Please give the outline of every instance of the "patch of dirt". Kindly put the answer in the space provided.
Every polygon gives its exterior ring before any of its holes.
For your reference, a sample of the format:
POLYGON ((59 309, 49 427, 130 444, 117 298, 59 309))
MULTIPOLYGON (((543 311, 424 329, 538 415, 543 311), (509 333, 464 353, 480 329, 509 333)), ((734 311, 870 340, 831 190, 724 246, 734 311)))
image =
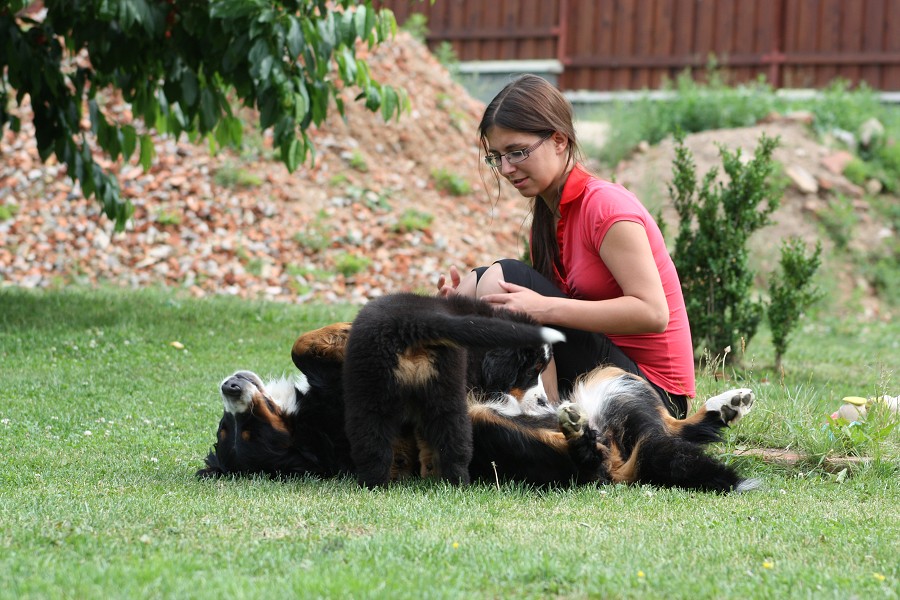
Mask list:
MULTIPOLYGON (((120 178, 123 196, 132 202, 136 211, 125 232, 116 234, 94 198, 86 200, 59 163, 40 163, 28 112, 21 111, 23 126, 18 136, 7 129, 0 138, 0 204, 11 207, 15 215, 0 222, 0 284, 42 288, 72 282, 132 286, 163 285, 183 288, 195 296, 221 294, 295 302, 316 301, 358 303, 394 290, 434 290, 438 276, 453 263, 466 268, 496 257, 522 255, 526 205, 513 190, 499 190, 480 160, 475 133, 484 106, 469 96, 422 45, 403 33, 367 57, 375 80, 404 88, 410 93, 411 112, 387 123, 345 93, 346 121, 333 110, 326 124, 309 132, 316 149, 315 161, 290 174, 272 155, 270 137, 248 126, 244 152, 224 151, 212 157, 205 146, 154 134, 157 159, 147 174, 135 163, 112 163, 95 150, 95 160, 120 178), (466 191, 458 195, 441 189, 441 180, 466 191)), ((128 106, 112 102, 108 111, 118 122, 132 122, 128 106)))
MULTIPOLYGON (((291 302, 361 302, 397 290, 433 291, 438 277, 451 263, 465 269, 503 256, 521 256, 527 231, 527 202, 511 189, 498 186, 480 159, 475 132, 484 106, 461 87, 422 45, 403 33, 366 56, 375 80, 408 90, 412 112, 387 123, 346 95, 346 121, 332 111, 326 124, 309 132, 316 147, 316 160, 291 174, 272 155, 270 135, 255 131, 251 113, 243 150, 209 154, 208 147, 153 134, 157 158, 146 174, 135 161, 112 163, 95 150, 95 159, 120 179, 123 195, 134 204, 135 213, 125 232, 116 233, 94 198, 86 200, 60 164, 39 160, 27 108, 19 111, 24 126, 18 135, 6 129, 0 137, 0 206, 14 215, 0 222, 0 286, 46 287, 73 283, 131 286, 165 285, 182 289, 199 298, 216 293, 291 302), (441 180, 469 190, 456 195, 441 187, 441 180)), ((777 262, 778 247, 771 240, 796 234, 811 242, 822 239, 827 257, 831 243, 821 235, 817 217, 836 191, 852 198, 859 219, 851 244, 868 244, 894 232, 877 225, 860 190, 823 165, 831 152, 816 142, 803 124, 785 118, 745 129, 701 133, 687 137, 700 176, 719 161, 717 143, 751 155, 761 132, 782 139, 775 157, 786 165, 799 166, 814 177, 818 191, 803 194, 793 184, 774 217, 777 224, 760 232, 753 242, 761 273, 771 271, 777 262)), ((615 179, 631 188, 652 210, 661 209, 673 236, 677 226, 665 185, 670 176, 673 147, 669 140, 634 156, 619 167, 615 179)), ((846 296, 860 295, 860 282, 845 269, 835 268, 846 296)), ((108 115, 121 123, 132 122, 127 104, 109 102, 108 115)), ((863 290, 866 311, 875 316, 883 313, 868 290, 863 290)), ((580 124, 596 139, 604 129, 580 124)))

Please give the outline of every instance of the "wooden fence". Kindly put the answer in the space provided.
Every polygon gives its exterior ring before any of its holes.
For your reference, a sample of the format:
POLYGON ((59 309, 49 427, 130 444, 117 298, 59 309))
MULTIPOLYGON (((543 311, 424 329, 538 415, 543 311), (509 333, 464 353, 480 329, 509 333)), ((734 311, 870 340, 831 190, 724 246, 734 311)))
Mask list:
POLYGON ((689 67, 700 79, 712 56, 733 84, 756 79, 761 75, 776 88, 822 88, 837 78, 883 91, 900 91, 900 0, 434 0, 383 0, 377 4, 392 9, 401 25, 414 12, 427 16, 429 46, 433 49, 443 42, 451 43, 460 61, 554 60, 560 67, 558 86, 565 90, 626 90, 657 89, 665 79, 672 79, 689 67))

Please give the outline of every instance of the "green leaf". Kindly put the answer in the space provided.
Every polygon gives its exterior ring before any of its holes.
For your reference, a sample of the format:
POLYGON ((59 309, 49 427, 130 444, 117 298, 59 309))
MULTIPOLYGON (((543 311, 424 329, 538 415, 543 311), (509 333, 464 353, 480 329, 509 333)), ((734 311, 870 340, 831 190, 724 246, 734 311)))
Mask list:
POLYGON ((190 68, 186 68, 181 71, 180 88, 180 93, 181 97, 179 102, 189 109, 196 105, 198 93, 198 81, 194 72, 190 68))
POLYGON ((121 130, 122 134, 122 153, 125 160, 129 160, 136 148, 137 142, 137 136, 135 128, 130 125, 124 125, 121 130))
POLYGON ((296 137, 287 144, 282 146, 282 160, 290 173, 294 172, 300 164, 301 148, 302 144, 296 137))
POLYGON ((218 105, 214 91, 208 87, 204 87, 200 93, 200 112, 199 116, 200 120, 199 124, 201 133, 205 133, 213 130, 219 118, 218 105))
POLYGON ((396 92, 389 86, 384 86, 382 89, 383 94, 381 108, 382 117, 385 121, 389 121, 396 110, 399 115, 398 104, 398 98, 396 92))
POLYGON ((301 53, 305 42, 301 27, 297 19, 294 15, 288 15, 288 29, 285 41, 289 52, 289 57, 293 60, 297 59, 301 53))
POLYGON ((151 168, 153 159, 155 155, 155 150, 152 137, 148 134, 143 134, 140 138, 140 154, 139 161, 145 172, 151 168))

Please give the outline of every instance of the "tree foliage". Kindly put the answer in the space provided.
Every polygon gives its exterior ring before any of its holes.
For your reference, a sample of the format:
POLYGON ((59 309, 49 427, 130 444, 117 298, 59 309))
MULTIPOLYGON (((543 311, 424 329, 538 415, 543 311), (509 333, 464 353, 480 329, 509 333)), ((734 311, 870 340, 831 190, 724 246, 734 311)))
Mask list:
POLYGON ((103 89, 116 88, 145 126, 177 137, 182 134, 209 139, 215 145, 239 145, 243 124, 234 111, 233 99, 258 110, 260 128, 273 130, 273 142, 287 168, 292 171, 313 154, 313 148, 306 130, 325 121, 332 100, 343 116, 342 88, 353 87, 368 109, 381 112, 386 121, 409 106, 404 92, 373 80, 365 61, 356 57, 358 43, 375 46, 394 34, 397 25, 390 11, 376 11, 371 0, 44 0, 45 11, 26 11, 28 0, 0 0, 0 126, 19 131, 19 119, 9 110, 12 99, 18 106, 30 100, 39 153, 43 161, 52 155, 67 165, 69 175, 80 183, 84 196, 95 195, 120 230, 132 213, 131 204, 121 198, 117 179, 103 171, 91 158, 91 139, 114 159, 129 159, 136 154, 145 170, 153 163, 153 146, 150 136, 129 123, 116 123, 105 110, 103 89), (82 128, 85 110, 89 118, 89 130, 82 128))

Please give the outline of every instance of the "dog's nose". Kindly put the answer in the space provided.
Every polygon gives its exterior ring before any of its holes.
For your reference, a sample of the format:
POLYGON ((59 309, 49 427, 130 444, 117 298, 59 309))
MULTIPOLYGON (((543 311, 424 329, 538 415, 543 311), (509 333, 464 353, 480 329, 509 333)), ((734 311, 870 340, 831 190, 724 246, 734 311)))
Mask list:
POLYGON ((242 387, 240 382, 237 378, 231 377, 222 383, 221 390, 224 395, 233 396, 241 396, 242 387))

